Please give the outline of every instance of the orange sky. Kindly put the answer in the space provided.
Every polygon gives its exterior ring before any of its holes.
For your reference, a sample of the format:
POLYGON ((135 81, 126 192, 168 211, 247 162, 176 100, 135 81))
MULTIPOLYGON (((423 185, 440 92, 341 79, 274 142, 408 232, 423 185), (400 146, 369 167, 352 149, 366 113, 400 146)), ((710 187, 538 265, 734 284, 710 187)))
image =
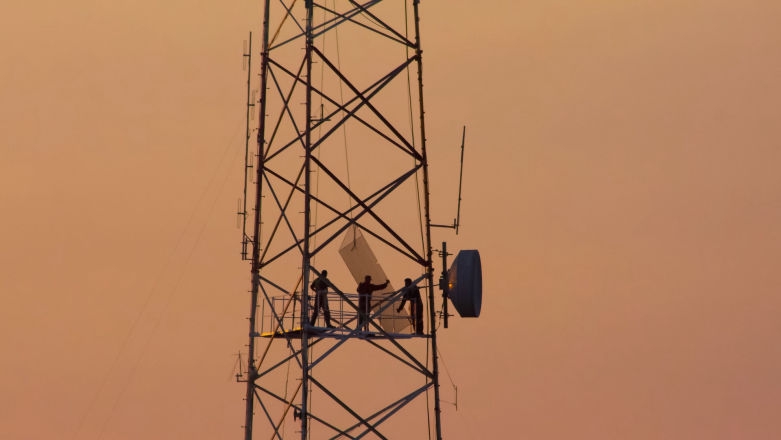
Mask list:
MULTIPOLYGON (((446 222, 452 217, 460 126, 468 125, 462 233, 457 237, 439 231, 435 243, 447 238, 452 248, 480 248, 484 271, 484 312, 478 320, 455 320, 439 339, 444 360, 459 390, 459 409, 444 403, 444 438, 613 439, 770 439, 780 437, 781 355, 777 337, 781 331, 781 275, 776 267, 781 255, 781 126, 777 123, 781 90, 781 3, 770 1, 696 1, 489 2, 423 0, 421 9, 434 220, 446 222)), ((0 439, 240 438, 243 421, 243 388, 230 377, 236 352, 245 348, 248 268, 240 259, 234 212, 241 189, 245 73, 241 69, 241 44, 250 28, 258 32, 259 2, 10 2, 0 18, 0 255, 0 439)), ((444 401, 454 397, 446 375, 442 375, 444 401)))

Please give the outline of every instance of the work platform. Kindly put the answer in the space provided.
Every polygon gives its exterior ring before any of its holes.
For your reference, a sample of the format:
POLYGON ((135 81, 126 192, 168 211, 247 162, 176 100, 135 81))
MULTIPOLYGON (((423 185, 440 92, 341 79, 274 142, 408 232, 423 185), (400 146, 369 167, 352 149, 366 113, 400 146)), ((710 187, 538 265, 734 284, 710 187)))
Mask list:
MULTIPOLYGON (((326 327, 322 307, 318 312, 317 324, 307 328, 310 336, 340 339, 350 338, 395 339, 428 338, 428 334, 415 333, 410 309, 411 305, 408 300, 401 312, 396 311, 402 301, 400 292, 372 296, 370 316, 374 323, 381 327, 382 331, 370 324, 368 332, 356 330, 358 323, 358 313, 347 301, 357 305, 359 294, 340 294, 329 292, 327 295, 332 327, 326 327)), ((282 295, 271 298, 272 308, 263 307, 261 314, 263 319, 260 327, 254 336, 266 338, 300 338, 302 333, 301 322, 301 300, 298 291, 295 296, 282 295)), ((310 296, 309 317, 314 313, 314 299, 310 296)))
MULTIPOLYGON (((309 336, 336 338, 335 339, 355 338, 360 339, 399 339, 428 338, 431 336, 426 334, 404 333, 385 333, 377 332, 353 331, 355 329, 345 328, 309 327, 309 336)), ((290 338, 297 339, 301 337, 302 331, 301 327, 290 330, 271 332, 256 333, 256 336, 264 338, 290 338)))

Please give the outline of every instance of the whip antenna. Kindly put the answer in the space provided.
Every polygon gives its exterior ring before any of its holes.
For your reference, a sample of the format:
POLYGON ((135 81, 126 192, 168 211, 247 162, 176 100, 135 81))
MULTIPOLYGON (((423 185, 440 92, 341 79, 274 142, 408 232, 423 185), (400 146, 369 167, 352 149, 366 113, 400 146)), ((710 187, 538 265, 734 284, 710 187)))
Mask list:
POLYGON ((446 228, 454 229, 457 235, 460 225, 460 210, 462 198, 462 186, 463 174, 464 158, 465 140, 465 136, 466 126, 463 126, 462 135, 461 150, 460 161, 459 182, 458 191, 457 212, 457 216, 453 219, 453 224, 449 225, 435 224, 431 224, 431 227, 446 228))

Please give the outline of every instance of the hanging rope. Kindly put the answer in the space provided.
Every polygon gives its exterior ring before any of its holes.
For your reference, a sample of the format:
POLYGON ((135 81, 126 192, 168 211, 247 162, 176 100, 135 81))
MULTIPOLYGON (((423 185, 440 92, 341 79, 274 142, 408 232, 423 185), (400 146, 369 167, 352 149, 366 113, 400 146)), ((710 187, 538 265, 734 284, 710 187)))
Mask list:
MULTIPOLYGON (((323 126, 322 119, 324 116, 324 110, 323 95, 318 93, 319 99, 320 117, 321 121, 317 129, 317 136, 320 141, 322 138, 322 130, 323 126)), ((320 167, 317 167, 315 173, 315 197, 319 198, 320 167)), ((315 203, 314 208, 314 219, 311 227, 316 230, 319 216, 319 203, 315 203)), ((320 63, 320 89, 324 90, 324 77, 325 65, 324 63, 320 63)), ((322 47, 321 52, 326 53, 326 39, 324 34, 322 41, 322 47)), ((322 149, 317 147, 316 155, 318 162, 320 162, 322 149)), ((313 238, 313 246, 317 248, 317 237, 316 234, 313 238)), ((312 264, 316 266, 317 254, 312 259, 312 264)), ((326 10, 323 10, 323 21, 325 21, 326 10)))
MULTIPOLYGON (((351 184, 349 160, 348 141, 346 124, 342 124, 341 130, 343 135, 343 141, 345 156, 345 163, 347 179, 347 187, 352 193, 351 184)), ((340 49, 339 28, 338 26, 334 28, 335 32, 337 59, 337 67, 341 72, 341 58, 340 49)), ((339 78, 340 106, 343 108, 344 104, 343 80, 339 78)), ((349 209, 351 201, 349 194, 347 194, 347 201, 346 208, 349 209)), ((352 221, 352 210, 348 215, 352 221)), ((333 2, 333 8, 335 11, 335 0, 333 2)))
MULTIPOLYGON (((320 169, 318 166, 315 173, 315 197, 319 198, 320 169)), ((324 91, 325 87, 324 75, 325 69, 325 63, 320 63, 320 89, 324 91)), ((311 226, 316 229, 318 224, 319 216, 319 203, 315 203, 314 212, 314 218, 311 226)), ((324 118, 324 108, 323 95, 319 94, 320 119, 324 118)), ((313 393, 310 391, 307 408, 307 413, 311 414, 313 406, 313 393)), ((285 388, 287 397, 287 392, 290 370, 291 359, 287 364, 286 384, 285 388)), ((321 52, 326 54, 326 48, 327 38, 323 34, 321 52)), ((323 120, 318 126, 317 136, 321 141, 322 137, 323 120)), ((310 346, 308 356, 311 360, 315 354, 314 347, 310 346)), ((318 148, 316 154, 318 161, 320 161, 322 148, 318 148)), ((307 430, 307 436, 311 435, 311 429, 312 425, 308 423, 307 430)), ((313 236, 313 246, 317 247, 317 235, 313 236)), ((300 382, 293 398, 294 400, 303 382, 300 382)), ((323 8, 323 22, 326 22, 326 10, 323 8)), ((312 260, 312 264, 316 265, 317 255, 312 260)), ((308 288, 303 286, 302 289, 308 288)))
MULTIPOLYGON (((285 14, 273 36, 269 43, 269 47, 273 46, 274 43, 279 34, 280 31, 290 14, 285 14)), ((289 10, 293 11, 292 10, 295 5, 297 1, 298 0, 294 0, 290 6, 289 10)))
MULTIPOLYGON (((406 67, 407 84, 409 123, 413 149, 416 149, 416 141, 413 118, 414 118, 413 111, 411 84, 409 63, 406 67)), ((415 171, 415 183, 418 212, 421 246, 421 251, 423 255, 425 252, 425 244, 423 222, 420 193, 419 176, 419 171, 415 171)), ((406 0, 404 4, 405 20, 405 38, 408 39, 408 12, 407 3, 406 0)), ((409 59, 409 46, 405 46, 405 51, 406 59, 409 59)), ((413 164, 416 165, 415 160, 413 157, 413 164)))
MULTIPOLYGON (((179 269, 179 273, 173 286, 167 293, 159 319, 155 322, 134 363, 131 364, 130 371, 125 375, 127 379, 121 387, 101 427, 97 439, 102 438, 110 421, 114 416, 119 403, 123 399, 124 395, 134 378, 137 370, 148 350, 160 325, 165 317, 184 277, 190 262, 198 246, 216 205, 231 173, 226 173, 219 187, 215 187, 216 195, 211 204, 206 211, 206 215, 200 228, 196 233, 193 243, 184 259, 177 260, 183 262, 179 269)), ((223 158, 218 164, 212 177, 197 204, 190 218, 192 220, 198 207, 214 181, 225 157, 229 156, 229 152, 233 140, 226 147, 223 158)), ((144 314, 149 300, 156 291, 152 290, 141 311, 132 325, 126 341, 130 339, 142 314, 144 314)), ((241 150, 236 150, 231 161, 236 161, 241 150)), ((190 223, 188 219, 188 224, 182 231, 181 240, 190 223)), ((118 361, 121 351, 115 359, 118 361)), ((163 267, 167 267, 170 263, 166 263, 163 267)))

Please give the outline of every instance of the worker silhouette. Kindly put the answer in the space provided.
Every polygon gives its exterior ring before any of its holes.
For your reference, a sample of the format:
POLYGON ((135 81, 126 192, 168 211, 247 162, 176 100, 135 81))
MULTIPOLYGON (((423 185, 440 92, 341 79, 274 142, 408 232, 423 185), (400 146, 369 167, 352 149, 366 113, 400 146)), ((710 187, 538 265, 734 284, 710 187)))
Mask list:
POLYGON ((357 290, 359 297, 359 320, 356 330, 361 330, 368 331, 368 320, 370 309, 371 299, 371 295, 373 291, 381 290, 387 287, 390 280, 386 280, 384 284, 375 285, 371 283, 371 275, 366 275, 364 281, 358 285, 357 290))
POLYGON ((417 286, 412 284, 412 280, 409 278, 404 279, 405 286, 402 290, 402 302, 396 311, 401 312, 406 302, 410 301, 410 314, 415 333, 419 335, 424 335, 423 324, 423 307, 420 292, 417 286))
POLYGON ((310 321, 311 326, 315 325, 320 308, 322 308, 325 321, 328 328, 334 328, 331 323, 330 310, 327 295, 327 289, 330 283, 330 282, 327 278, 327 270, 323 270, 318 278, 315 279, 311 284, 310 288, 315 291, 315 300, 314 311, 310 321))

